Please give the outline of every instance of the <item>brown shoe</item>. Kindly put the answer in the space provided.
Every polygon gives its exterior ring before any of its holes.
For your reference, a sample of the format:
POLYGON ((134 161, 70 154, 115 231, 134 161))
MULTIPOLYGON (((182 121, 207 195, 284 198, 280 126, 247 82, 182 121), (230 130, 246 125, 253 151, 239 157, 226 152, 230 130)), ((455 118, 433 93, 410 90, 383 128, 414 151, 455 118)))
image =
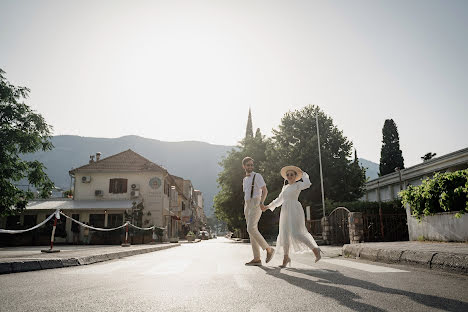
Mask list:
POLYGON ((261 260, 252 260, 249 262, 245 263, 246 266, 262 266, 262 264, 261 260))
POLYGON ((271 252, 268 252, 267 250, 266 263, 267 263, 271 260, 275 253, 275 249, 273 248, 271 248, 271 252))

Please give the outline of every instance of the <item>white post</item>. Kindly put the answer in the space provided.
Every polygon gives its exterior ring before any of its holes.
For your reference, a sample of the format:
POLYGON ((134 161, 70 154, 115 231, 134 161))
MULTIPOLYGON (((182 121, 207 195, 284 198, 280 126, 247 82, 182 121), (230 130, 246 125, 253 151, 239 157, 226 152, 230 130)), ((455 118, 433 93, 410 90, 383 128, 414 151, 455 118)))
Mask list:
POLYGON ((321 157, 320 140, 319 129, 318 118, 318 114, 317 112, 315 116, 316 118, 316 123, 317 133, 318 145, 319 159, 320 171, 321 189, 322 202, 323 212, 323 217, 325 217, 325 212, 324 193, 323 179, 322 166, 321 157))
POLYGON ((308 220, 309 222, 310 218, 310 206, 306 206, 306 220, 308 220))

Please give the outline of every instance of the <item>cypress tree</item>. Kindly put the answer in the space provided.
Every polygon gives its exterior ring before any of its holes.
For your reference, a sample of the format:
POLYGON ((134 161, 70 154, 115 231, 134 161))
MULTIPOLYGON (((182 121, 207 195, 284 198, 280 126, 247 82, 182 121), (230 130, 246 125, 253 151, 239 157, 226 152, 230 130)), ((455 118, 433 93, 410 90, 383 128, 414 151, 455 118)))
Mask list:
POLYGON ((382 143, 380 162, 379 168, 380 170, 379 177, 390 173, 393 173, 396 167, 403 169, 404 167, 404 160, 400 149, 399 138, 397 127, 393 119, 386 119, 382 131, 383 136, 382 143))

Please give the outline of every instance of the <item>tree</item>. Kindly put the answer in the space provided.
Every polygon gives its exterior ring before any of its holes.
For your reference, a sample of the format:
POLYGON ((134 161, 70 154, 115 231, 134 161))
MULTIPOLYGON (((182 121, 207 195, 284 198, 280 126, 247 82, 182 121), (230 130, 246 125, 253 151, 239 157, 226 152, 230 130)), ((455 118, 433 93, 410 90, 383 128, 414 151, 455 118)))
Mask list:
POLYGON ((420 158, 424 161, 427 161, 431 159, 438 154, 430 152, 428 153, 427 153, 423 156, 420 158))
MULTIPOLYGON (((263 170, 266 157, 266 150, 267 142, 258 128, 255 137, 247 133, 245 138, 240 142, 238 146, 231 150, 220 163, 223 170, 219 173, 217 181, 220 188, 219 192, 214 198, 214 204, 215 214, 217 218, 225 222, 231 231, 238 229, 246 236, 246 224, 243 210, 244 204, 244 195, 242 187, 242 180, 245 175, 244 169, 242 167, 242 161, 244 157, 249 156, 253 158, 255 162, 255 171, 263 174, 263 170)), ((248 125, 249 123, 252 131, 252 122, 251 115, 249 109, 248 125)))
POLYGON ((379 176, 382 176, 394 172, 395 168, 404 169, 404 160, 400 149, 399 138, 397 127, 393 119, 386 119, 382 131, 383 136, 382 143, 380 163, 379 167, 380 171, 379 176))
POLYGON ((42 116, 21 101, 27 98, 30 91, 27 87, 17 87, 10 84, 4 76, 5 72, 0 68, 0 142, 1 146, 0 153, 0 216, 6 216, 19 213, 26 207, 28 201, 35 197, 32 191, 20 189, 17 184, 25 178, 31 186, 39 190, 39 194, 43 199, 48 197, 54 185, 45 172, 45 168, 42 163, 36 160, 32 161, 23 161, 20 156, 27 153, 33 153, 40 150, 45 151, 53 149, 50 140, 52 127, 47 124, 42 116))
POLYGON ((278 129, 273 131, 273 136, 267 150, 267 161, 265 170, 268 174, 266 178, 269 182, 270 200, 277 196, 283 186, 283 180, 279 173, 280 169, 286 165, 297 165, 309 174, 312 184, 311 189, 301 193, 301 198, 305 204, 313 205, 321 203, 321 192, 316 123, 315 115, 318 115, 323 172, 324 188, 325 197, 335 201, 352 201, 362 196, 365 179, 365 169, 359 166, 357 158, 353 161, 349 159, 352 155, 352 144, 334 124, 332 119, 320 110, 319 106, 309 105, 300 110, 289 112, 283 117, 278 129))

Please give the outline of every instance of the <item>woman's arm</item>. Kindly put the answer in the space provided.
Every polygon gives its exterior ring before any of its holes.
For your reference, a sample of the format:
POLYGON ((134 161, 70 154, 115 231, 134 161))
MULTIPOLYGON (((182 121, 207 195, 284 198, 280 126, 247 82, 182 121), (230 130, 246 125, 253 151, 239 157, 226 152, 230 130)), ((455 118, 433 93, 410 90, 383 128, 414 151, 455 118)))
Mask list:
POLYGON ((281 206, 283 202, 283 191, 285 187, 284 186, 281 192, 278 197, 269 204, 270 205, 265 206, 265 210, 262 211, 265 211, 267 209, 271 209, 269 210, 274 211, 275 208, 281 206))
POLYGON ((311 185, 310 179, 308 174, 305 172, 303 172, 302 180, 304 181, 300 182, 295 182, 297 183, 300 190, 303 190, 309 188, 311 185))

